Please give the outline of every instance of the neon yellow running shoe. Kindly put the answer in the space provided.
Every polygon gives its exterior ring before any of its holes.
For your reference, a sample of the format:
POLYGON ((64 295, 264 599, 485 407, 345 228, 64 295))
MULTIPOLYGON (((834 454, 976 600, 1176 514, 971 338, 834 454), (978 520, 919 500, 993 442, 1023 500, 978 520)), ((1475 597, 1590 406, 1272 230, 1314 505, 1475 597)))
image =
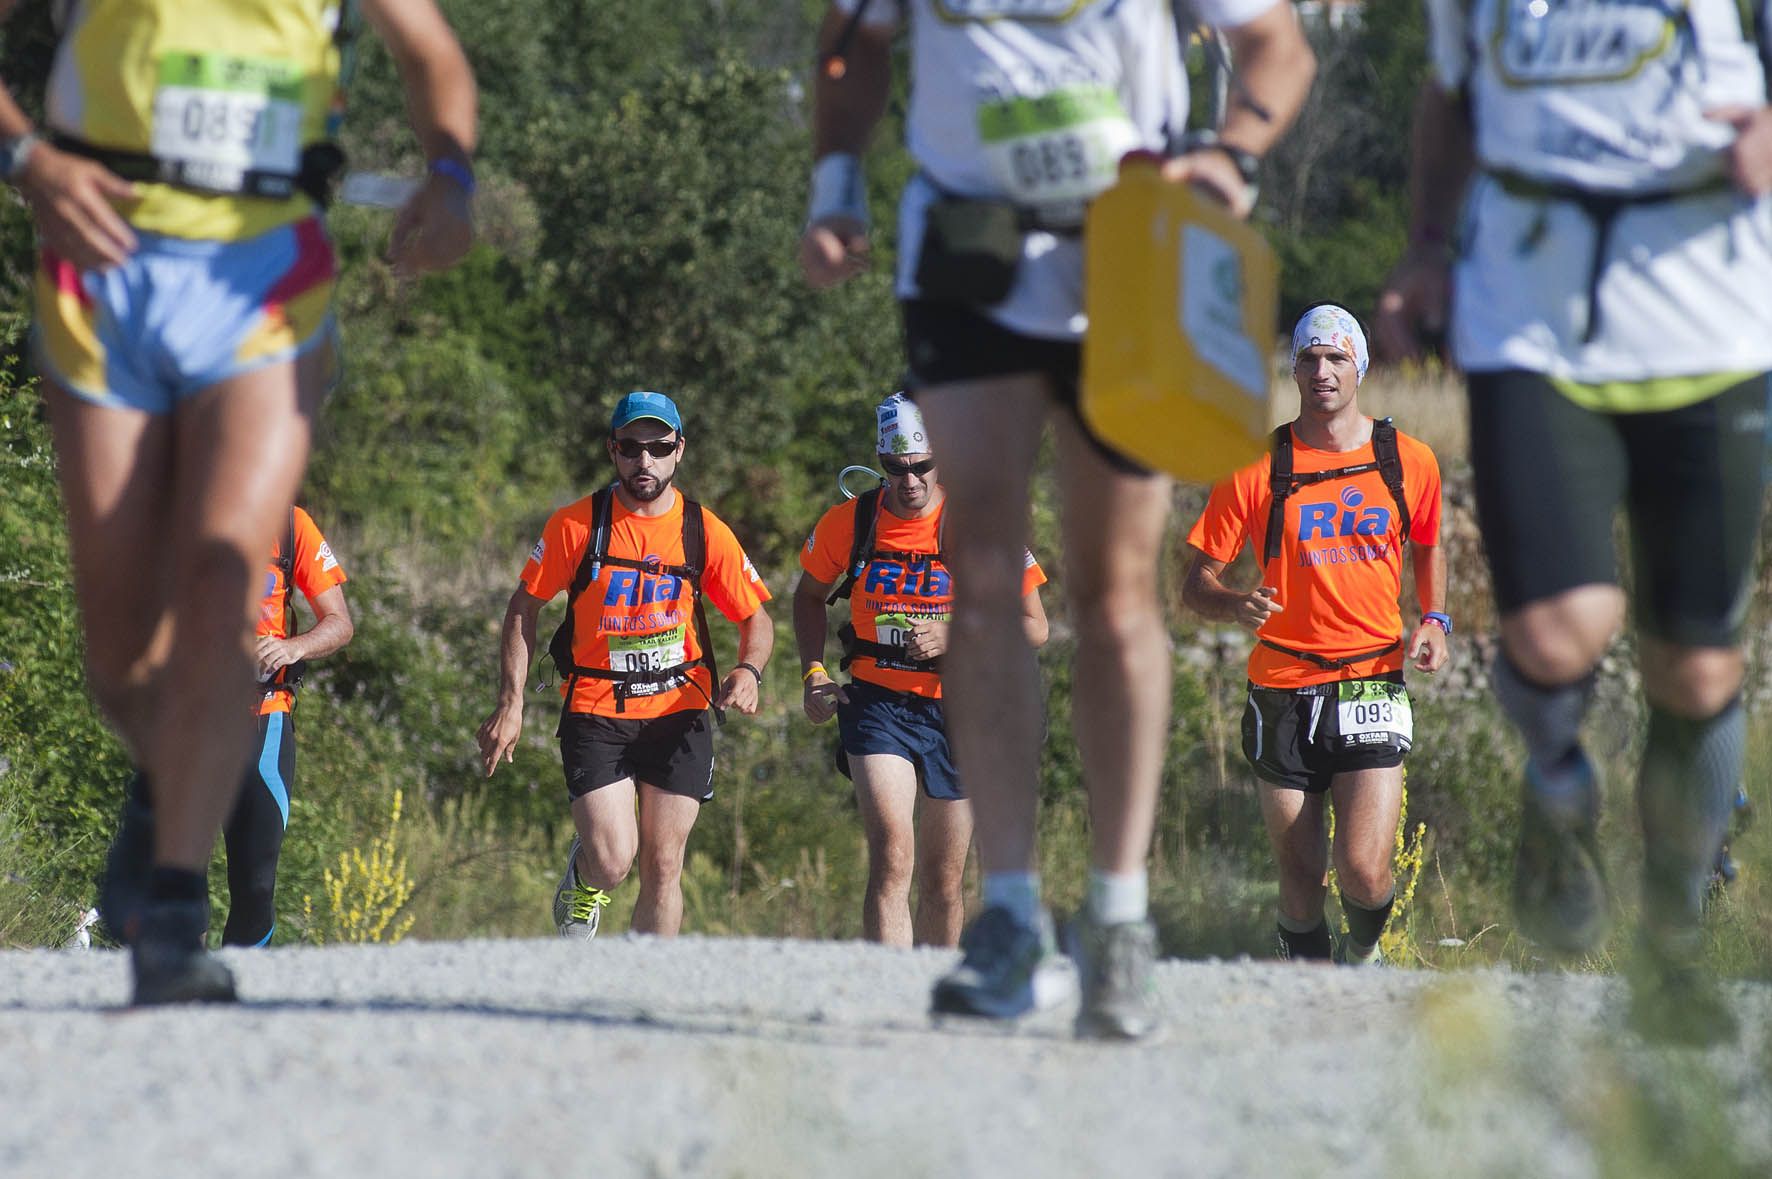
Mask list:
POLYGON ((612 899, 606 891, 586 884, 580 879, 576 870, 576 858, 582 846, 582 840, 575 835, 566 868, 553 902, 553 919, 561 937, 587 941, 595 937, 600 923, 600 912, 612 899))

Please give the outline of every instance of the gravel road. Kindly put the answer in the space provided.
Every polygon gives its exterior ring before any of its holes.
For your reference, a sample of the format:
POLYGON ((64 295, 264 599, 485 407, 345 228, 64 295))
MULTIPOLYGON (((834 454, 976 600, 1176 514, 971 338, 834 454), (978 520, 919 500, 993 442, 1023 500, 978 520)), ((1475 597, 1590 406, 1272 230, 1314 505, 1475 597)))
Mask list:
POLYGON ((950 955, 859 944, 689 938, 519 941, 227 952, 248 1001, 238 1008, 126 1011, 127 961, 115 951, 0 952, 0 1177, 309 1176, 1066 1176, 1583 1176, 1656 1174, 1673 1152, 1698 1148, 1732 1156, 1744 1174, 1772 1174, 1772 987, 1732 984, 1744 1031, 1739 1044, 1702 1053, 1648 1048, 1619 1028, 1621 985, 1592 975, 1356 971, 1244 962, 1163 962, 1157 980, 1170 1024, 1162 1044, 1132 1047, 1074 1042, 1065 1010, 1003 1028, 928 1018, 928 986, 950 955))

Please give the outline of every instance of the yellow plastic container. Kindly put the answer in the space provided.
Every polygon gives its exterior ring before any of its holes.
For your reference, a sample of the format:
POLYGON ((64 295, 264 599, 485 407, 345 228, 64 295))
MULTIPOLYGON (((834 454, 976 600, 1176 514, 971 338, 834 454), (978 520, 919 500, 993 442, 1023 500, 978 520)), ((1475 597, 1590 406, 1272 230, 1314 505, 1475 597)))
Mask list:
POLYGON ((1271 427, 1271 342, 1277 310, 1277 264, 1271 249, 1256 231, 1189 186, 1163 182, 1158 156, 1135 152, 1123 160, 1118 181, 1092 202, 1085 230, 1085 306, 1089 319, 1084 345, 1080 405, 1084 420, 1104 441, 1145 465, 1190 481, 1213 482, 1257 458, 1266 447, 1271 427))

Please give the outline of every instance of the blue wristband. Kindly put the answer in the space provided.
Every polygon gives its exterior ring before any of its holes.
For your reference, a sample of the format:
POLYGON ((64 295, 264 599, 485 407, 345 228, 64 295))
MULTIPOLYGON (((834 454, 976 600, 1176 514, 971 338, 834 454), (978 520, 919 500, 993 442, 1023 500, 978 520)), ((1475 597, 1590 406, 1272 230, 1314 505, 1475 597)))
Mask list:
POLYGON ((1437 624, 1449 637, 1453 632, 1453 625, 1451 617, 1446 613, 1434 611, 1423 613, 1421 621, 1425 623, 1431 622, 1437 624))
POLYGON ((445 177, 457 183, 469 197, 476 191, 476 181, 471 168, 457 160, 448 157, 432 160, 427 167, 431 174, 445 177))

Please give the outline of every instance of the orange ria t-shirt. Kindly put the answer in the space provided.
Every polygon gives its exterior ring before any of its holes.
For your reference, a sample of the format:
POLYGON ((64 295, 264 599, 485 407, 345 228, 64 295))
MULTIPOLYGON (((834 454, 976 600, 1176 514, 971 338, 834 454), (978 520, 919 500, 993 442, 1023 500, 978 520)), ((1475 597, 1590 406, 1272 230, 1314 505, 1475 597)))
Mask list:
MULTIPOLYGON (((851 622, 859 639, 894 646, 903 645, 912 622, 919 618, 946 621, 951 616, 952 582, 944 564, 934 557, 940 546, 940 523, 945 503, 923 518, 905 519, 890 513, 882 498, 875 528, 875 551, 911 554, 911 560, 875 558, 855 581, 850 600, 851 622)), ((835 583, 845 575, 855 539, 857 500, 835 505, 822 516, 801 552, 800 563, 806 573, 822 583, 835 583)), ((942 695, 940 675, 858 655, 850 665, 851 678, 902 692, 937 698, 942 695)), ((1024 596, 1049 580, 1030 552, 1026 554, 1022 591, 1024 596)))
MULTIPOLYGON (((294 588, 300 591, 312 607, 315 598, 322 593, 347 581, 345 572, 308 513, 297 506, 294 511, 294 559, 292 569, 294 588)), ((255 635, 287 639, 294 621, 292 609, 286 612, 286 583, 279 563, 284 537, 280 536, 274 543, 259 609, 255 635)), ((292 711, 293 692, 285 687, 265 692, 257 711, 259 715, 292 711)))
MULTIPOLYGON (((1287 498, 1280 553, 1262 571, 1261 584, 1276 587, 1280 612, 1270 617, 1257 637, 1332 659, 1374 650, 1404 638, 1399 602, 1403 565, 1401 523, 1394 500, 1377 470, 1302 486, 1287 498)), ((1271 503, 1271 453, 1214 487, 1204 513, 1188 535, 1188 543, 1211 558, 1230 564, 1246 543, 1260 562, 1271 503)), ((1402 647, 1338 670, 1325 669, 1257 642, 1248 662, 1248 678, 1259 687, 1290 688, 1399 671, 1405 662, 1402 647)), ((1438 543, 1441 514, 1441 479, 1435 455, 1425 444, 1399 431, 1397 437, 1410 520, 1409 540, 1428 547, 1438 543)), ((1293 433, 1294 473, 1323 471, 1375 461, 1372 443, 1348 452, 1321 451, 1304 445, 1293 433)))
MULTIPOLYGON (((605 563, 574 604, 573 659, 579 666, 620 670, 640 667, 662 669, 699 659, 702 653, 693 620, 694 590, 684 578, 605 563)), ((709 706, 715 690, 708 668, 699 664, 687 670, 688 681, 660 690, 651 685, 637 685, 618 712, 614 680, 580 676, 573 689, 570 712, 641 720, 709 706)), ((521 588, 546 601, 570 588, 591 538, 592 496, 587 496, 553 513, 520 576, 521 588)), ((707 563, 701 581, 702 595, 730 620, 740 622, 754 614, 771 596, 730 528, 703 507, 707 563)), ((673 505, 657 518, 634 514, 614 496, 607 554, 671 567, 683 564, 683 496, 672 489, 673 505)))

